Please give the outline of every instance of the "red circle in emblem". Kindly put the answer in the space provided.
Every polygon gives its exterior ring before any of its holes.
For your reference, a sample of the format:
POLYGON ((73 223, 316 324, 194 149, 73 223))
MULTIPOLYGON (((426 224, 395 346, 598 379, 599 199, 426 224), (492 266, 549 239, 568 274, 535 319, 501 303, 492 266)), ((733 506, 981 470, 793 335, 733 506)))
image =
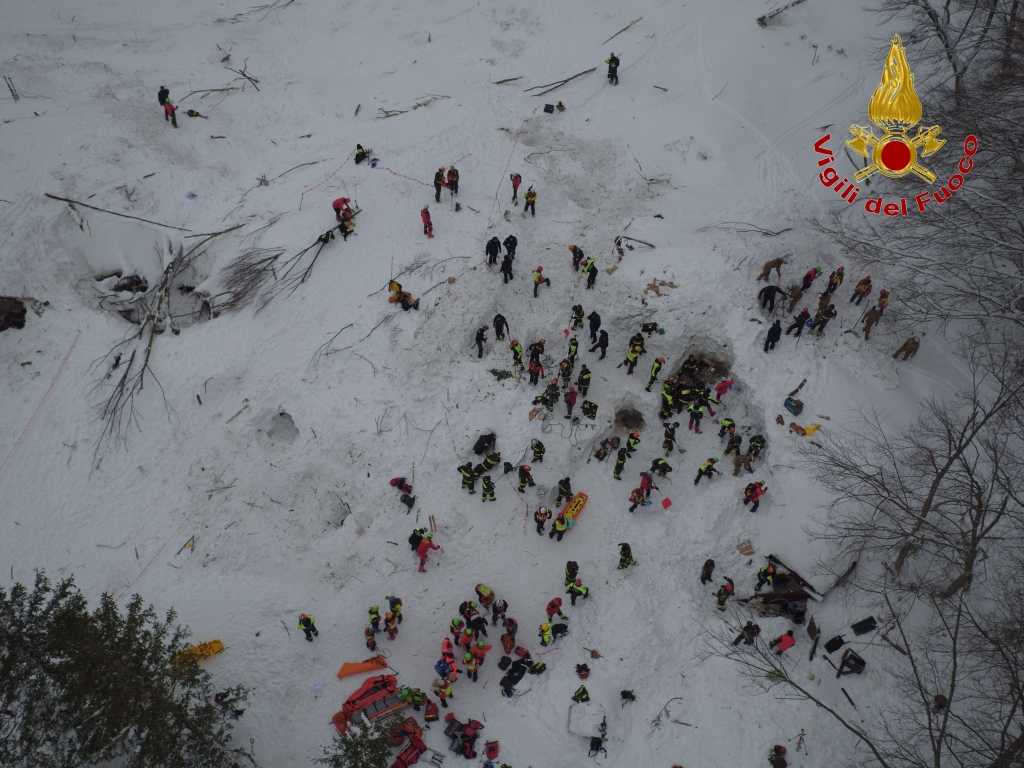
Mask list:
POLYGON ((885 167, 893 171, 900 171, 905 169, 910 165, 911 157, 911 153, 910 148, 901 140, 897 139, 893 139, 886 142, 881 149, 881 159, 885 167))

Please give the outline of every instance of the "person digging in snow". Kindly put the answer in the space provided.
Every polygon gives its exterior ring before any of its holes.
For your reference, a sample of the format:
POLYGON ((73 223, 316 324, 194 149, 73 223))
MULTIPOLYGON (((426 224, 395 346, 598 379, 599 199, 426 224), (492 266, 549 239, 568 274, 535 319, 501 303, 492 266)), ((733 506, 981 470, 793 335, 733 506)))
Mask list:
POLYGON ((797 305, 803 297, 803 289, 798 285, 794 284, 789 289, 788 294, 789 304, 787 308, 787 313, 792 313, 797 305))
POLYGON ((608 66, 607 75, 608 82, 613 85, 618 85, 619 81, 618 76, 618 70, 620 63, 619 59, 613 51, 605 62, 608 66))
POLYGON ((864 316, 863 323, 865 340, 869 340, 871 331, 881 318, 882 314, 881 310, 876 306, 867 311, 864 316))
POLYGON ((735 589, 734 583, 732 579, 728 577, 724 577, 724 581, 717 591, 715 596, 718 610, 725 612, 727 600, 734 595, 735 589))
POLYGON ((558 489, 558 496, 555 503, 557 506, 562 504, 563 500, 567 502, 573 498, 573 492, 570 479, 568 476, 559 480, 557 485, 558 489))
POLYGON ((918 350, 920 342, 916 337, 912 336, 905 340, 893 355, 893 359, 899 359, 906 361, 914 357, 918 350))
POLYGON ((720 429, 718 436, 720 439, 726 435, 734 435, 736 431, 736 425, 733 419, 726 417, 719 420, 720 429))
POLYGON ((853 303, 859 306, 865 297, 866 298, 872 292, 872 281, 870 275, 867 275, 858 282, 855 287, 850 300, 853 303))
POLYGON ((679 422, 674 422, 670 423, 665 423, 664 428, 663 448, 665 452, 666 457, 670 455, 674 449, 676 438, 676 431, 679 426, 679 422))
POLYGON ((785 331, 786 335, 788 335, 795 330, 795 337, 799 338, 810 317, 810 312, 805 306, 799 314, 793 317, 793 322, 785 331))
POLYGON ((840 266, 830 274, 825 292, 830 295, 834 293, 841 285, 844 279, 844 267, 840 266))
POLYGON ((565 417, 567 419, 571 419, 573 409, 577 401, 577 392, 575 388, 570 385, 568 390, 565 393, 563 397, 567 410, 565 417))
POLYGON ((769 285, 760 289, 758 296, 760 303, 762 309, 768 308, 769 314, 774 313, 775 309, 775 303, 777 295, 786 293, 783 289, 776 285, 769 285))
POLYGON ((431 532, 427 532, 417 548, 417 555, 419 559, 419 564, 418 571, 424 573, 430 550, 441 550, 440 546, 436 544, 432 541, 433 535, 431 532))
POLYGON ((613 478, 617 480, 621 480, 621 473, 628 457, 627 449, 623 447, 618 450, 617 457, 613 470, 613 478))
POLYGON ((660 490, 653 481, 653 478, 650 472, 640 472, 640 488, 644 495, 644 501, 649 500, 651 495, 652 489, 656 489, 660 490))
POLYGON ((819 337, 823 334, 830 320, 837 316, 837 311, 834 305, 830 303, 824 311, 818 313, 811 327, 819 337))
POLYGON ((741 630, 740 633, 732 643, 735 646, 740 644, 741 642, 746 645, 753 645, 754 641, 760 634, 761 630, 759 626, 751 621, 747 621, 745 625, 741 630))
POLYGON ((715 466, 717 462, 717 458, 709 458, 699 466, 697 474, 694 481, 694 486, 698 485, 702 477, 706 477, 711 479, 714 474, 720 474, 719 470, 715 466))
POLYGON ((304 613, 300 613, 298 620, 298 628, 304 632, 305 638, 308 642, 313 642, 315 636, 318 636, 319 632, 315 624, 314 617, 310 614, 304 613))
POLYGON ((509 329, 508 323, 506 319, 502 314, 498 313, 493 317, 493 325, 497 340, 504 340, 505 336, 509 329))
POLYGON ((509 175, 513 190, 512 203, 514 206, 518 206, 518 191, 522 181, 521 175, 517 173, 513 173, 509 175))
POLYGON ((617 367, 617 369, 627 365, 627 375, 632 375, 634 371, 638 361, 640 353, 640 347, 635 344, 631 344, 627 350, 625 358, 617 367))
POLYGON ((763 481, 757 481, 747 485, 744 490, 744 495, 743 502, 744 506, 751 504, 751 513, 755 513, 759 507, 760 500, 766 492, 767 488, 763 481))
POLYGON ((733 432, 729 436, 727 445, 723 455, 728 455, 732 453, 737 454, 741 454, 742 436, 733 432))
POLYGON ((665 478, 667 474, 671 472, 673 469, 669 463, 664 458, 658 457, 652 461, 650 471, 657 474, 662 478, 665 478))
POLYGON ((368 159, 372 155, 372 150, 365 149, 362 145, 357 143, 356 149, 354 153, 354 160, 355 164, 359 164, 368 159))

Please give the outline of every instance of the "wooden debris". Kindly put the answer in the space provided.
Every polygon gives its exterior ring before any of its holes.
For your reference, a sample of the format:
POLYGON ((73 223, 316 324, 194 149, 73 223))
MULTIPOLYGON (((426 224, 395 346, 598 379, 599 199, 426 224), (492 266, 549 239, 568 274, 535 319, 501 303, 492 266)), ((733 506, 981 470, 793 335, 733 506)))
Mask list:
POLYGON ((659 90, 667 93, 669 89, 666 88, 658 85, 652 85, 652 87, 659 90))
POLYGON ((492 82, 493 85, 502 85, 510 83, 515 82, 522 79, 522 76, 514 76, 516 77, 505 78, 501 80, 492 82))
POLYGON ((675 288, 679 286, 672 281, 668 281, 656 279, 652 279, 648 285, 644 289, 644 294, 652 293, 660 297, 663 295, 661 289, 664 288, 675 288))
POLYGON ((4 74, 3 79, 9 90, 14 101, 16 102, 20 100, 20 96, 15 86, 12 78, 4 74))
POLYGON ((601 43, 601 45, 605 45, 619 35, 628 30, 636 24, 643 19, 643 17, 639 17, 629 23, 610 37, 601 43))
POLYGON ((584 75, 589 74, 597 70, 596 66, 562 79, 524 89, 524 93, 529 93, 532 91, 538 91, 530 94, 533 96, 542 96, 555 90, 584 75))
POLYGON ((757 24, 763 28, 767 27, 769 22, 777 16, 789 9, 801 4, 806 0, 791 0, 791 1, 780 7, 771 11, 757 18, 757 24))

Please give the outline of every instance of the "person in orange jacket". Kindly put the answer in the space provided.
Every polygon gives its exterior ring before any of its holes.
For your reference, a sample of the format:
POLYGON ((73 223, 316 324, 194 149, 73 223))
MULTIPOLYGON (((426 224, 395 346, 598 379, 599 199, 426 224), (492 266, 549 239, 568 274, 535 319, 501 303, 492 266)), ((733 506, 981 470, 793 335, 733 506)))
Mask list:
POLYGON ((481 667, 484 664, 487 654, 491 649, 492 645, 486 643, 484 640, 480 639, 468 650, 481 667))
POLYGON ((457 196, 459 191, 459 171, 453 166, 448 169, 446 180, 447 185, 453 196, 457 196))
POLYGON ((440 546, 432 542, 432 533, 428 532, 424 536, 417 548, 417 555, 419 558, 419 563, 418 572, 425 572, 425 568, 430 550, 441 550, 440 546))
POLYGON ((176 113, 177 107, 168 100, 163 104, 163 108, 165 115, 165 121, 169 121, 174 128, 179 128, 176 119, 176 113))
POLYGON ((433 230, 431 216, 428 207, 424 206, 421 210, 420 214, 424 229, 424 234, 429 238, 433 238, 433 230))
POLYGON ((561 610, 562 605, 562 601, 561 597, 553 597, 548 603, 545 610, 549 621, 551 621, 555 615, 559 616, 563 620, 567 618, 561 610))
POLYGON ((774 649, 777 655, 780 655, 795 645, 795 638, 793 630, 787 630, 784 634, 779 636, 770 642, 770 647, 774 649))

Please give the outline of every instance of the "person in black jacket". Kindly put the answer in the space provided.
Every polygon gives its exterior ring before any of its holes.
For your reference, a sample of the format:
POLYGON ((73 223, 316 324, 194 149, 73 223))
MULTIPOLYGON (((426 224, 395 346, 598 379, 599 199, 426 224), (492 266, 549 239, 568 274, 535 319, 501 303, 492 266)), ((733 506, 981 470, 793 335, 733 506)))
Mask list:
POLYGON ((482 326, 476 331, 475 341, 478 351, 478 358, 482 358, 483 354, 483 344, 487 341, 486 334, 488 330, 486 326, 482 326))
POLYGON ((495 236, 488 241, 485 247, 485 253, 488 258, 488 266, 497 264, 497 259, 501 251, 501 241, 495 236))
POLYGON ((165 105, 169 98, 169 90, 165 85, 161 85, 158 94, 158 102, 161 107, 165 105))
POLYGON ((768 308, 769 313, 774 312, 776 296, 780 294, 785 295, 785 291, 781 287, 774 285, 769 285, 762 288, 758 293, 762 309, 768 308))
POLYGON ((596 311, 592 311, 588 316, 590 335, 592 344, 597 344, 597 335, 601 325, 601 317, 596 311))
POLYGON ((435 202, 440 202, 441 189, 444 187, 446 182, 445 175, 445 168, 439 168, 434 177, 433 183, 435 191, 435 202))
POLYGON ((505 239, 503 242, 507 254, 509 258, 514 259, 516 255, 517 243, 518 243, 517 239, 514 235, 510 234, 505 239))
POLYGON ((512 271, 512 267, 513 257, 507 253, 503 258, 500 269, 500 271, 503 277, 503 284, 505 284, 514 278, 512 271))
POLYGON ((494 316, 493 325, 497 340, 503 340, 509 327, 506 318, 501 314, 499 313, 494 316))
POLYGON ((780 319, 775 321, 769 330, 765 340, 764 351, 767 353, 774 349, 782 334, 781 323, 780 319))
POLYGON ((607 332, 604 330, 600 330, 598 341, 591 347, 590 352, 594 352, 597 348, 601 350, 601 354, 600 358, 601 360, 605 359, 607 347, 609 342, 607 332))

